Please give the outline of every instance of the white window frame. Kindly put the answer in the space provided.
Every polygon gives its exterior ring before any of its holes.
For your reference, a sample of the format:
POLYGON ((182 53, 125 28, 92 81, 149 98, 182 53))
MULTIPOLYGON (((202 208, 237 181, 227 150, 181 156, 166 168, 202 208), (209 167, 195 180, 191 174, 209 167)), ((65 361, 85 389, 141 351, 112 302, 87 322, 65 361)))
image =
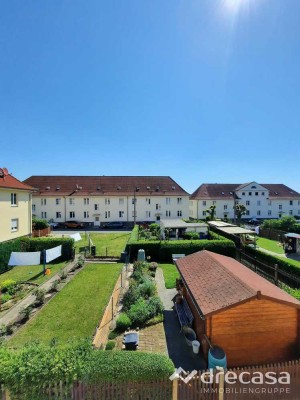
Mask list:
POLYGON ((17 232, 19 229, 19 220, 18 218, 14 218, 12 219, 11 220, 11 232, 17 232))
POLYGON ((62 214, 61 211, 57 211, 56 214, 56 219, 61 219, 62 218, 62 214))
POLYGON ((75 218, 75 211, 70 211, 69 214, 70 218, 75 218))
POLYGON ((16 207, 18 205, 17 198, 17 193, 11 193, 11 205, 12 207, 16 207))
POLYGON ((61 199, 60 198, 56 198, 56 205, 60 205, 61 203, 61 199))

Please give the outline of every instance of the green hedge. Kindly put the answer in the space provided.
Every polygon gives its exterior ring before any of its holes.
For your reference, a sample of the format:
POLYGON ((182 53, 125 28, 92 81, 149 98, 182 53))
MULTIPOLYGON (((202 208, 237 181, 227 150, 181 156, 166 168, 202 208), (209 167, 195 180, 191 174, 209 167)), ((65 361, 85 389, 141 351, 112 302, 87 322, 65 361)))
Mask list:
POLYGON ((40 251, 61 245, 62 245, 62 255, 61 260, 63 261, 72 259, 73 253, 74 243, 74 239, 70 238, 49 238, 51 237, 32 238, 24 237, 16 240, 0 243, 0 274, 11 268, 7 266, 10 256, 11 252, 30 251, 40 251))
POLYGON ((145 251, 146 257, 151 257, 151 259, 160 262, 172 262, 172 254, 183 254, 188 255, 203 250, 207 250, 221 254, 234 257, 235 255, 235 246, 233 242, 227 239, 222 240, 200 240, 186 241, 182 240, 174 241, 144 241, 132 242, 127 245, 127 251, 130 250, 131 260, 137 259, 138 249, 144 249, 145 251))
POLYGON ((137 225, 136 224, 131 232, 130 239, 129 237, 128 243, 134 242, 139 240, 138 239, 139 226, 137 225))
POLYGON ((75 344, 68 344, 64 346, 49 346, 33 343, 18 350, 11 350, 4 346, 0 347, 0 383, 4 384, 13 394, 18 394, 22 400, 28 400, 48 398, 42 394, 42 388, 60 381, 71 383, 76 380, 99 383, 104 382, 148 381, 167 378, 174 372, 174 366, 171 360, 166 356, 161 354, 138 352, 126 352, 120 351, 106 352, 99 350, 93 350, 91 344, 86 341, 75 344))
POLYGON ((273 266, 277 264, 279 268, 293 275, 300 277, 300 268, 288 262, 286 258, 278 257, 263 252, 255 249, 251 247, 247 246, 246 249, 246 253, 250 256, 254 257, 258 260, 266 264, 273 266))

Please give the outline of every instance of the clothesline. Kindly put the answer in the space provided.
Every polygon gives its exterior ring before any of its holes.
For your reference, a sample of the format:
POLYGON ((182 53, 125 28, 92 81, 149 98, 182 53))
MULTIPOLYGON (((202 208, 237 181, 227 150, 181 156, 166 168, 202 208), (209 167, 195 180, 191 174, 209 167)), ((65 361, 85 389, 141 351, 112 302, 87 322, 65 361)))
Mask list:
MULTIPOLYGON (((36 265, 40 265, 41 263, 41 251, 37 251, 39 252, 13 252, 11 253, 8 265, 11 266, 19 266, 36 265)), ((43 262, 48 263, 61 256, 62 254, 62 245, 61 245, 54 247, 55 248, 45 250, 45 260, 43 260, 43 262)))

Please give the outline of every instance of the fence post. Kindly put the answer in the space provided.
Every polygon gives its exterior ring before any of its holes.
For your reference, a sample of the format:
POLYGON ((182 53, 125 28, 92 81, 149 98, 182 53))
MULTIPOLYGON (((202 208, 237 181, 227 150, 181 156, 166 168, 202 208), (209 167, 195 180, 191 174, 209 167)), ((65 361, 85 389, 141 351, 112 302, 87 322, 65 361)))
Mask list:
POLYGON ((178 400, 178 380, 176 377, 172 382, 172 400, 178 400))
POLYGON ((222 371, 219 376, 219 393, 218 400, 224 400, 224 381, 225 383, 224 375, 225 377, 224 373, 224 369, 222 367, 222 371))
POLYGON ((274 277, 275 285, 278 286, 278 264, 275 264, 275 269, 274 271, 275 275, 274 277))

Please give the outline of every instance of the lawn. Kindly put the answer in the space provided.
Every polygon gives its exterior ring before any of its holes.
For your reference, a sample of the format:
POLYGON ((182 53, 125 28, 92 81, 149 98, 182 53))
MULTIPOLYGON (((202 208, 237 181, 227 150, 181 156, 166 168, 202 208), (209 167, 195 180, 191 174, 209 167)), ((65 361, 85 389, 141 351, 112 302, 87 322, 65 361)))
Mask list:
MULTIPOLYGON (((96 254, 102 256, 106 255, 115 256, 120 256, 121 252, 125 249, 126 244, 130 236, 130 233, 117 232, 115 233, 91 233, 90 236, 94 245, 96 246, 96 254)), ((75 243, 76 249, 77 254, 81 248, 88 245, 88 238, 85 233, 81 232, 82 240, 75 243)))
POLYGON ((176 279, 179 278, 179 273, 175 265, 173 264, 159 264, 159 267, 162 268, 165 282, 165 286, 168 290, 169 289, 175 288, 176 283, 176 279))
POLYGON ((256 242, 258 246, 262 248, 278 254, 284 254, 284 251, 282 245, 279 245, 279 242, 277 241, 272 240, 264 238, 259 237, 256 242))
POLYGON ((84 269, 77 274, 57 295, 10 340, 8 345, 19 346, 31 340, 38 340, 44 342, 48 342, 53 338, 57 338, 60 342, 65 342, 73 338, 84 338, 92 336, 104 311, 116 282, 118 276, 122 268, 122 264, 87 264, 84 269))
POLYGON ((51 275, 43 275, 43 265, 25 266, 15 266, 10 270, 0 275, 0 283, 8 279, 14 280, 18 282, 29 281, 33 283, 40 284, 51 278, 52 276, 65 266, 67 265, 67 262, 60 262, 62 263, 47 264, 46 267, 51 269, 51 275))

